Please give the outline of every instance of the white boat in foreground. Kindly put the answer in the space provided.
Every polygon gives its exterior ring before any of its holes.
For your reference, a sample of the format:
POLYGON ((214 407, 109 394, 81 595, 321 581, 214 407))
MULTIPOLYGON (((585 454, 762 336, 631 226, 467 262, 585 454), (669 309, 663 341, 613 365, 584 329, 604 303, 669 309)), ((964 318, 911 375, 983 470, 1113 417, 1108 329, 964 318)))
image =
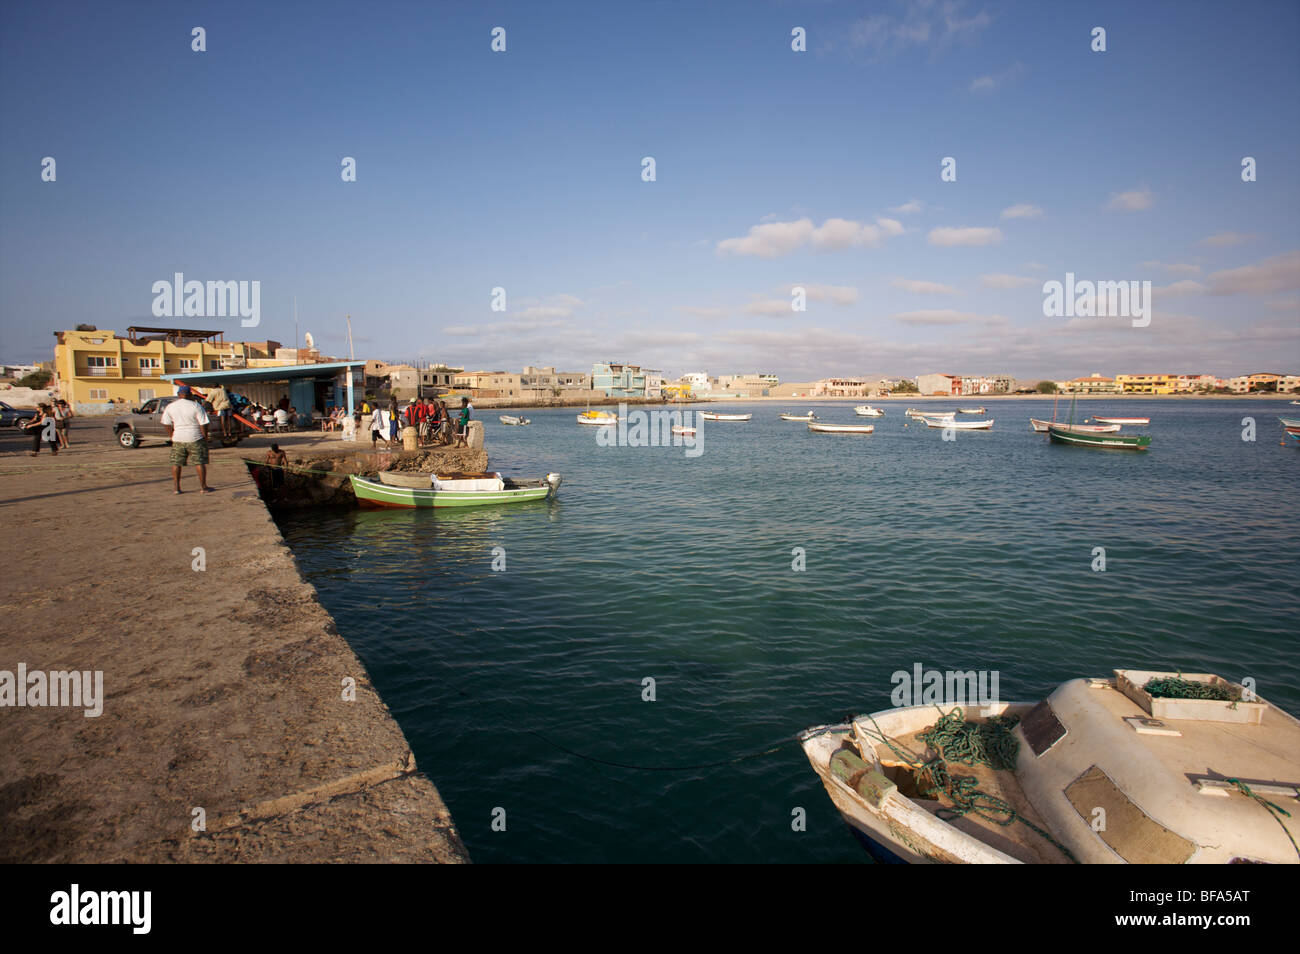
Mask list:
POLYGON ((593 411, 587 410, 577 416, 577 422, 584 425, 605 426, 617 424, 618 418, 617 413, 593 411))
POLYGON ((1122 426, 1118 424, 1090 425, 1084 424, 1070 425, 1059 422, 1030 419, 1031 426, 1034 431, 1046 433, 1052 425, 1065 430, 1083 433, 1111 433, 1118 432, 1122 426))
POLYGON ((929 427, 934 428, 956 429, 961 430, 988 430, 992 428, 994 423, 993 419, 982 421, 957 421, 953 418, 940 419, 928 418, 923 418, 924 423, 929 427))
POLYGON ((780 414, 780 419, 786 421, 813 421, 816 417, 813 411, 808 411, 805 415, 800 415, 784 413, 780 414))
POLYGON ((847 425, 820 423, 813 422, 808 424, 808 430, 821 433, 871 434, 874 430, 874 425, 847 425))
POLYGON ((959 409, 960 413, 972 415, 987 413, 987 408, 982 407, 972 409, 964 408, 959 409))
POLYGON ((672 425, 670 429, 672 435, 694 436, 697 432, 697 428, 684 425, 672 425))
POLYGON ((529 419, 520 417, 505 415, 500 415, 499 420, 502 425, 523 426, 531 423, 529 419))
POLYGON ((1151 419, 1136 417, 1131 418, 1117 417, 1093 417, 1090 419, 1100 424, 1137 425, 1148 425, 1151 419))
POLYGON ((716 421, 721 422, 745 422, 751 420, 753 414, 728 414, 713 412, 702 411, 698 413, 702 420, 716 421))
POLYGON ((1038 703, 993 703, 985 709, 929 705, 888 709, 841 724, 812 727, 799 735, 806 756, 852 831, 877 860, 912 863, 1041 863, 1154 864, 1297 863, 1300 838, 1300 720, 1216 675, 1117 670, 1111 679, 1072 679, 1038 703), (959 751, 974 735, 990 757, 974 765, 944 757, 943 746, 959 751), (1157 694, 1187 683, 1214 688, 1228 698, 1167 697, 1157 694), (974 778, 974 794, 953 781, 963 776, 974 778))
POLYGON ((885 416, 885 411, 880 408, 876 408, 869 405, 861 405, 854 408, 855 414, 859 416, 870 417, 881 417, 885 416))

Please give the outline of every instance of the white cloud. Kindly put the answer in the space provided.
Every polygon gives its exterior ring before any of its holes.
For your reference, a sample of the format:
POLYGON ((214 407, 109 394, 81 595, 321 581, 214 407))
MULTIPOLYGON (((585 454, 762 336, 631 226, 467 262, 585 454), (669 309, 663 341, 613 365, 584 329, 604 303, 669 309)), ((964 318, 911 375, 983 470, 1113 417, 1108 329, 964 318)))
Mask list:
POLYGON ((1161 297, 1176 297, 1191 294, 1203 294, 1206 290, 1206 286, 1202 283, 1190 280, 1182 280, 1166 286, 1153 287, 1153 293, 1161 297))
POLYGON ((898 313, 890 316, 895 320, 905 324, 916 325, 950 325, 959 324, 981 320, 984 316, 978 314, 958 311, 949 309, 935 309, 931 310, 921 310, 898 313))
POLYGON ((923 210, 923 204, 920 200, 912 199, 902 205, 890 208, 889 211, 898 214, 917 214, 923 210))
POLYGON ((981 283, 984 287, 1000 289, 1008 289, 1037 284, 1037 279, 1002 273, 983 274, 980 278, 981 283))
POLYGON ((967 14, 962 0, 948 0, 942 3, 894 3, 894 12, 875 13, 851 24, 846 33, 851 47, 865 51, 876 58, 924 47, 941 50, 956 42, 970 41, 992 22, 987 12, 967 14))
POLYGON ((938 227, 930 231, 928 239, 931 245, 947 247, 958 246, 985 246, 1001 242, 1003 237, 1001 230, 997 228, 969 227, 938 227))
POLYGON ((1253 240, 1256 236, 1252 234, 1240 233, 1232 231, 1224 231, 1200 240, 1197 244, 1210 247, 1225 247, 1241 245, 1253 240))
POLYGON ((1042 209, 1030 203, 1020 203, 1002 210, 1000 218, 1004 220, 1010 219, 1031 218, 1035 218, 1040 217, 1043 213, 1042 209))
POLYGON ((1140 264, 1147 268, 1157 268, 1177 274, 1199 274, 1202 266, 1194 264, 1164 263, 1157 261, 1145 261, 1140 264))
POLYGON ((960 294, 959 290, 947 285, 931 281, 899 279, 894 279, 891 283, 892 287, 917 294, 931 294, 954 295, 960 294))
POLYGON ((1107 210, 1127 212, 1142 211, 1151 208, 1154 203, 1154 195, 1149 188, 1144 186, 1138 189, 1112 194, 1106 205, 1107 210))
POLYGON ((839 218, 832 218, 815 227, 811 219, 805 217, 793 222, 771 223, 752 226, 746 236, 722 240, 717 247, 718 254, 772 258, 784 256, 807 244, 820 251, 831 251, 854 247, 876 247, 887 237, 903 234, 906 229, 896 220, 880 217, 870 224, 839 218))
POLYGON ((1212 273, 1209 277, 1209 294, 1214 295, 1248 294, 1288 292, 1300 290, 1300 249, 1269 258, 1257 264, 1212 273))

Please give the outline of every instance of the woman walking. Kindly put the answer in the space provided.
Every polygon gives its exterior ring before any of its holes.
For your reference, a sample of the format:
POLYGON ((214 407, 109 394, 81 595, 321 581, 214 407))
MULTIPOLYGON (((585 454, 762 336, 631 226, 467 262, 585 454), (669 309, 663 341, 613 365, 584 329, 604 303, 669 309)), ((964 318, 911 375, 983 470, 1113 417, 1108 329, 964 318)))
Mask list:
POLYGON ((56 423, 56 431, 59 447, 65 449, 69 448, 68 429, 70 419, 75 415, 65 399, 59 399, 54 402, 53 413, 56 423))
POLYGON ((59 447, 57 435, 57 425, 49 404, 40 404, 36 415, 22 424, 24 431, 32 437, 32 449, 29 456, 34 457, 39 456, 40 446, 43 441, 49 443, 51 455, 57 455, 59 447))

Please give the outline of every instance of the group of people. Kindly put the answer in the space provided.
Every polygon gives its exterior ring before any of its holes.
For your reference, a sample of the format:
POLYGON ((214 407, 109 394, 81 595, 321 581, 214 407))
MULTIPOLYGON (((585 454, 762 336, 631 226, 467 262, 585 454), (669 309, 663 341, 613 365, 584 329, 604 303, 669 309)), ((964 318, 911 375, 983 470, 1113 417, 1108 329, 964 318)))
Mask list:
POLYGON ((65 399, 58 399, 52 402, 39 404, 36 413, 30 418, 20 423, 20 427, 33 438, 30 456, 35 457, 39 455, 42 443, 49 443, 51 455, 57 455, 59 449, 69 447, 68 430, 68 423, 75 415, 65 399))
POLYGON ((444 401, 421 396, 400 408, 396 399, 390 400, 388 407, 372 407, 368 400, 355 415, 355 423, 362 433, 369 429, 374 449, 381 440, 386 446, 397 441, 401 427, 409 426, 416 429, 420 445, 445 444, 461 447, 467 446, 468 426, 473 410, 468 398, 462 397, 460 410, 454 415, 444 401))

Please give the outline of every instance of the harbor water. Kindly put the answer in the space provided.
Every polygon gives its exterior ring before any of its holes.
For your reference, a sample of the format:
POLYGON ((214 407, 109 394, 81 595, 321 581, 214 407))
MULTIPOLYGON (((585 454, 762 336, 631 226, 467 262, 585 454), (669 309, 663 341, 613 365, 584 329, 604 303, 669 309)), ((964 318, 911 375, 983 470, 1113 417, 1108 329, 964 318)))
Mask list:
POLYGON ((884 419, 855 418, 851 403, 811 405, 824 422, 876 424, 872 435, 815 434, 777 414, 808 410, 804 403, 711 406, 754 416, 750 423, 703 423, 700 448, 600 446, 597 428, 576 425, 576 409, 528 411, 529 427, 501 426, 495 412, 482 412, 492 468, 511 476, 564 475, 558 501, 449 511, 301 511, 277 517, 286 540, 445 798, 475 862, 866 862, 792 736, 805 727, 888 707, 896 671, 996 670, 1002 700, 1034 700, 1066 679, 1124 668, 1180 670, 1254 679, 1260 696, 1300 714, 1300 656, 1295 647, 1294 598, 1300 567, 1294 516, 1300 448, 1279 445, 1287 402, 1240 399, 1081 401, 1076 415, 1150 416, 1148 452, 1102 451, 1053 445, 1027 421, 1052 415, 1051 401, 1002 399, 988 405, 993 431, 944 434, 904 419, 905 403, 888 402, 884 419))

